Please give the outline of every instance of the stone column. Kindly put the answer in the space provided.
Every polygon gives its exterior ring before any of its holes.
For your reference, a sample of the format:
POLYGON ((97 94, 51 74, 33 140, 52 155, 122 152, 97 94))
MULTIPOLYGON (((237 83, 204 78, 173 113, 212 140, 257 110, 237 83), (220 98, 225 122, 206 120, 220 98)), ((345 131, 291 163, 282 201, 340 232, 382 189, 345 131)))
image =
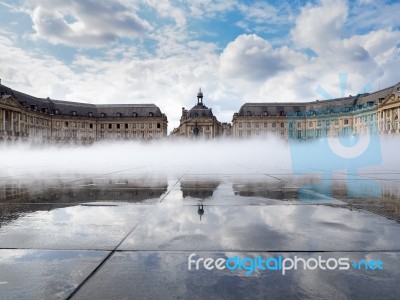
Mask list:
POLYGON ((400 128, 400 105, 397 109, 397 123, 396 127, 397 125, 396 129, 398 133, 400 130, 399 126, 400 128))
POLYGON ((12 133, 14 129, 13 126, 14 113, 15 112, 11 111, 11 120, 10 124, 11 122, 10 127, 11 125, 10 130, 12 133))
POLYGON ((21 133, 21 113, 18 113, 18 132, 21 133))
POLYGON ((2 128, 4 132, 6 129, 6 115, 5 110, 4 108, 2 112, 3 118, 3 128, 2 128))

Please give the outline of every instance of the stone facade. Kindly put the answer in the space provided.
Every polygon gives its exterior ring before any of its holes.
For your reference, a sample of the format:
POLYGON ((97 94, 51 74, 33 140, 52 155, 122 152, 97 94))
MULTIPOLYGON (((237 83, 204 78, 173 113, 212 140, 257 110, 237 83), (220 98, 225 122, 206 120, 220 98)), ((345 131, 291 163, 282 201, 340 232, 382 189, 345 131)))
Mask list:
POLYGON ((68 143, 89 144, 95 141, 108 140, 118 141, 129 140, 149 140, 161 138, 167 136, 167 118, 156 105, 152 104, 95 105, 91 104, 46 99, 33 97, 0 85, 0 141, 7 141, 28 140, 40 143, 68 143))
POLYGON ((183 107, 182 110, 182 115, 180 119, 180 123, 179 127, 174 129, 171 134, 174 137, 180 137, 192 139, 213 139, 219 137, 226 136, 230 136, 231 125, 227 123, 223 123, 219 122, 212 112, 212 109, 204 105, 203 100, 203 94, 200 89, 197 95, 197 103, 192 109, 188 110, 183 107))
POLYGON ((363 134, 369 133, 374 134, 400 134, 399 122, 400 110, 400 83, 391 87, 369 94, 361 94, 342 98, 300 103, 246 103, 240 108, 239 112, 234 114, 232 124, 232 136, 239 139, 243 138, 258 137, 269 135, 279 136, 286 139, 296 139, 303 140, 324 137, 335 137, 340 135, 363 134))

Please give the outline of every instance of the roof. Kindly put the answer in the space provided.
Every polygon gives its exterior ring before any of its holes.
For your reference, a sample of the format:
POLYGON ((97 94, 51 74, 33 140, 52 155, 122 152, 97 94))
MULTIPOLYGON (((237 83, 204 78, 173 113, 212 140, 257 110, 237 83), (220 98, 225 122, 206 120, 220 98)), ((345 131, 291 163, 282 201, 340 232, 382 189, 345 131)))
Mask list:
POLYGON ((354 96, 324 100, 319 100, 308 102, 266 103, 246 103, 242 105, 238 113, 239 116, 256 116, 267 115, 271 116, 278 115, 291 115, 300 112, 313 111, 317 112, 329 109, 335 112, 340 112, 347 107, 351 108, 360 105, 364 105, 371 104, 375 105, 379 104, 381 100, 385 98, 393 92, 394 86, 392 86, 385 89, 369 94, 361 94, 354 96))
POLYGON ((48 112, 63 115, 72 115, 72 111, 78 116, 87 116, 100 117, 103 113, 108 117, 127 116, 148 117, 146 116, 162 117, 163 115, 159 107, 154 104, 93 104, 58 100, 54 100, 47 98, 38 98, 12 89, 6 86, 0 84, 0 95, 10 95, 17 99, 20 104, 28 108, 40 111, 48 110, 48 112))
POLYGON ((213 116, 212 110, 213 109, 209 108, 203 104, 198 104, 188 111, 188 115, 190 118, 205 117, 212 118, 213 116))

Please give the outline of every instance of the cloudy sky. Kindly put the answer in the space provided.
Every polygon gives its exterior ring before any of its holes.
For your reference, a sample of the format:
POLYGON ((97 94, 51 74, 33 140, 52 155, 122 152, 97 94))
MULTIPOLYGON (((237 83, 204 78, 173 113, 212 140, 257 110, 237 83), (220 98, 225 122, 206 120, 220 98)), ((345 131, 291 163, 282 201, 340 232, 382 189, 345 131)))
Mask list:
POLYGON ((302 1, 170 0, 0 0, 0 76, 3 84, 38 97, 95 103, 156 103, 169 118, 169 131, 177 126, 182 107, 191 107, 195 104, 198 87, 202 86, 205 104, 212 108, 220 121, 231 121, 232 115, 245 102, 307 101, 324 98, 316 87, 321 86, 332 98, 342 96, 338 74, 346 72, 348 80, 346 94, 355 94, 370 85, 374 91, 400 81, 400 20, 399 16, 400 4, 395 1, 365 0, 348 1, 340 0, 302 1))

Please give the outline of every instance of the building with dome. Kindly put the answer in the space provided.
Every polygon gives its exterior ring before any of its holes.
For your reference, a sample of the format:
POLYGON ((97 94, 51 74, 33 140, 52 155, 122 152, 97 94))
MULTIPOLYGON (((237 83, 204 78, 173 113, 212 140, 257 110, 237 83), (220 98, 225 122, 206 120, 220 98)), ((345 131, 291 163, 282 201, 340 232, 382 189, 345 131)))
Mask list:
POLYGON ((180 119, 180 125, 172 131, 171 135, 175 137, 182 137, 192 139, 211 139, 224 136, 230 136, 231 125, 227 123, 222 123, 217 120, 212 111, 212 109, 207 107, 203 102, 203 94, 200 87, 197 97, 197 101, 196 105, 189 110, 182 108, 182 115, 180 119))

